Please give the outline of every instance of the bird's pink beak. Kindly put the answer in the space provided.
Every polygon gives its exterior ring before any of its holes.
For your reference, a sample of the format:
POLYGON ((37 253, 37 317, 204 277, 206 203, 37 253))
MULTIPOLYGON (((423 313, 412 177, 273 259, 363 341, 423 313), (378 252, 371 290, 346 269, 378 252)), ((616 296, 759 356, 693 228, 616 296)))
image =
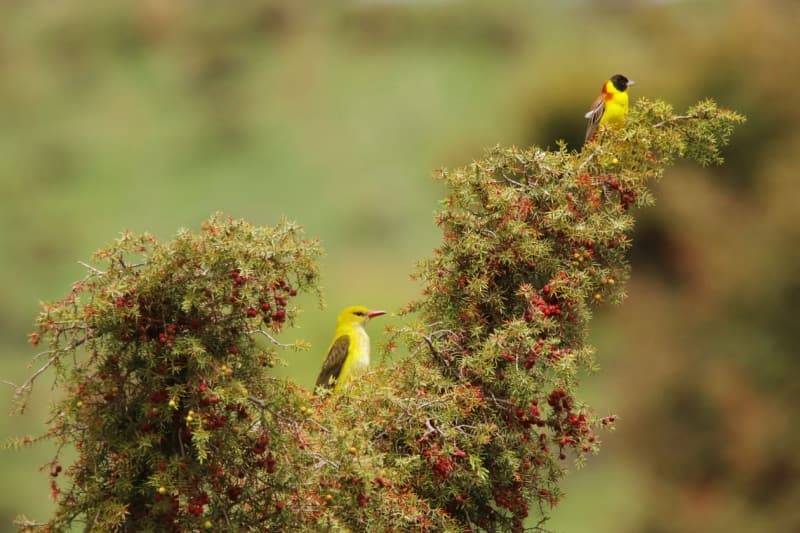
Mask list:
POLYGON ((386 313, 386 311, 380 310, 372 310, 374 311, 369 311, 367 315, 369 319, 370 319, 387 314, 386 313))

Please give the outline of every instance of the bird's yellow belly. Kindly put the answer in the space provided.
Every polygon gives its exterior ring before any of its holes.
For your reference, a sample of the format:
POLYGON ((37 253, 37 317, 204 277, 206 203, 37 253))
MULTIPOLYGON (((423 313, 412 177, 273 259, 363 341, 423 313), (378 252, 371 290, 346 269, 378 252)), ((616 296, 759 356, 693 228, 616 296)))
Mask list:
POLYGON ((600 123, 604 125, 618 125, 624 122, 628 111, 628 105, 627 101, 620 101, 616 98, 612 98, 605 103, 605 108, 600 123))
POLYGON ((368 336, 363 328, 358 327, 352 336, 352 342, 351 351, 344 363, 336 382, 336 388, 338 389, 346 383, 351 377, 364 371, 369 367, 370 361, 370 344, 368 336))

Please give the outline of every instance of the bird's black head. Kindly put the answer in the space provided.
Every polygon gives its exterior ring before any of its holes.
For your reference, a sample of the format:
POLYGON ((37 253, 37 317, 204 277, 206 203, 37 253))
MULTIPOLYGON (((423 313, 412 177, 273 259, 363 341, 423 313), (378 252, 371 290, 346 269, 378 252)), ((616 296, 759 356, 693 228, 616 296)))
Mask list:
POLYGON ((623 75, 617 74, 610 78, 610 80, 616 89, 622 92, 627 91, 628 86, 633 84, 633 82, 623 75))

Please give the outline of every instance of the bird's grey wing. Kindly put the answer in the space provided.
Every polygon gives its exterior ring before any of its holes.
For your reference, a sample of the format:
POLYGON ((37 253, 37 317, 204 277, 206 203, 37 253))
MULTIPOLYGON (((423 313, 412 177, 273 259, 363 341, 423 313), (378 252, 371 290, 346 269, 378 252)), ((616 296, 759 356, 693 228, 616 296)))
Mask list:
POLYGON ((595 100, 590 109, 585 115, 585 117, 588 121, 585 139, 585 143, 593 138, 598 128, 605 109, 605 101, 602 95, 595 100))
POLYGON ((350 343, 350 339, 348 335, 342 335, 337 338, 330 348, 319 375, 316 382, 316 387, 331 388, 340 374, 342 368, 348 353, 350 343))

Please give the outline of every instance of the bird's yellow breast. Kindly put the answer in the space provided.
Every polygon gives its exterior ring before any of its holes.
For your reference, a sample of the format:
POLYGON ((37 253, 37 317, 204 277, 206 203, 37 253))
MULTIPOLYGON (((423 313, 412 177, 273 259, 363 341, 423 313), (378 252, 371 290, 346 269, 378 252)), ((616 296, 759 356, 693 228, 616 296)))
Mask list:
POLYGON ((349 336, 350 342, 347 355, 339 375, 336 380, 335 389, 338 390, 354 375, 366 370, 369 366, 370 360, 370 343, 368 335, 361 325, 343 327, 341 332, 337 329, 335 337, 345 334, 349 336))
POLYGON ((623 92, 616 89, 611 81, 607 82, 603 92, 605 100, 604 107, 604 111, 600 121, 601 125, 611 124, 616 125, 623 123, 627 115, 629 100, 627 92, 623 92))

